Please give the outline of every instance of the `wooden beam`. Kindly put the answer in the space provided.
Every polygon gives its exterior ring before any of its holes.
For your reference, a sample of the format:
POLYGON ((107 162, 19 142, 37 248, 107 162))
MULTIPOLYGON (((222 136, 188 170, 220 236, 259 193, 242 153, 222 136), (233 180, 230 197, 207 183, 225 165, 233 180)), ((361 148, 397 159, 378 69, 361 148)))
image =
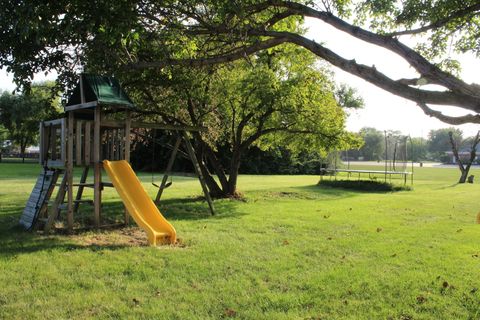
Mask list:
MULTIPOLYGON (((130 138, 131 132, 131 113, 130 111, 126 111, 125 127, 124 146, 124 158, 129 164, 130 162, 130 154, 131 136, 130 138)), ((126 207, 124 205, 124 220, 126 227, 130 222, 130 218, 129 213, 126 207)))
POLYGON ((65 119, 66 118, 61 118, 59 119, 58 119, 46 121, 43 122, 45 126, 60 126, 63 122, 65 119))
POLYGON ((68 129, 67 137, 68 135, 67 148, 68 148, 66 161, 67 167, 66 173, 67 177, 67 228, 69 232, 73 231, 73 165, 74 157, 73 153, 74 141, 74 115, 72 111, 68 115, 68 129))
POLYGON ((165 188, 168 178, 168 177, 171 173, 172 168, 175 160, 176 159, 176 155, 182 140, 181 136, 178 136, 177 138, 173 149, 169 160, 160 186, 155 199, 155 203, 159 204, 163 191, 165 188))
POLYGON ((79 166, 82 165, 82 145, 83 147, 82 140, 82 129, 83 121, 76 120, 76 124, 75 143, 75 148, 76 158, 75 165, 79 166))
POLYGON ((56 196, 56 198, 49 212, 47 220, 44 227, 44 232, 47 233, 50 231, 53 224, 58 215, 59 211, 59 208, 64 199, 66 191, 67 180, 67 176, 64 172, 64 175, 56 196))
POLYGON ((40 144, 39 163, 40 165, 44 165, 45 158, 46 153, 45 134, 44 122, 42 120, 39 125, 39 138, 40 141, 39 146, 40 144))
MULTIPOLYGON (((61 123, 61 152, 60 150, 61 156, 60 154, 61 159, 60 159, 64 164, 66 161, 66 150, 67 126, 66 119, 64 118, 61 123)), ((56 131, 52 134, 55 136, 56 136, 56 131)))
POLYGON ((84 167, 80 181, 80 182, 78 185, 77 193, 75 198, 74 205, 74 214, 77 214, 79 206, 79 202, 82 198, 83 193, 84 189, 86 186, 86 182, 88 175, 89 170, 89 166, 88 165, 84 167))
POLYGON ((192 145, 191 144, 188 136, 186 132, 183 132, 183 138, 187 147, 187 150, 191 160, 194 166, 195 171, 197 175, 202 188, 204 194, 210 209, 212 215, 215 215, 215 213, 212 200, 210 196, 209 191, 207 187, 199 164, 192 145))
POLYGON ((50 138, 49 136, 50 141, 49 144, 50 144, 49 148, 51 151, 51 157, 49 157, 53 160, 57 160, 57 155, 56 150, 57 146, 56 144, 57 140, 56 133, 56 127, 52 126, 49 127, 50 133, 49 131, 50 138))
POLYGON ((66 112, 73 111, 80 109, 90 108, 97 107, 98 105, 98 101, 90 101, 92 102, 88 102, 74 105, 66 106, 65 109, 66 112))
POLYGON ((102 166, 100 158, 100 151, 101 143, 100 139, 101 115, 101 109, 98 105, 94 111, 94 144, 93 142, 94 173, 94 224, 97 229, 100 225, 101 207, 101 174, 102 166))
POLYGON ((85 124, 84 146, 84 157, 85 165, 88 166, 90 165, 91 161, 91 122, 89 121, 88 120, 85 124))

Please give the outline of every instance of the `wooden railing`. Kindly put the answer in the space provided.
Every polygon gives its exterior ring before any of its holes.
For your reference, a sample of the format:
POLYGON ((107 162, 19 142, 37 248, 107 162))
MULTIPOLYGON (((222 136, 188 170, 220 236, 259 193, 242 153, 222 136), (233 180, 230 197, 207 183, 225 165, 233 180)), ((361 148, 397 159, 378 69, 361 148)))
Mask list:
MULTIPOLYGON (((54 120, 41 122, 40 127, 40 155, 39 160, 41 164, 50 167, 66 167, 67 135, 68 128, 66 118, 54 120)), ((93 140, 94 134, 94 126, 93 121, 75 119, 73 127, 73 157, 72 161, 75 166, 89 166, 93 164, 94 154, 93 140)), ((100 159, 115 160, 121 160, 125 159, 125 128, 113 128, 109 126, 102 126, 101 130, 100 159)))

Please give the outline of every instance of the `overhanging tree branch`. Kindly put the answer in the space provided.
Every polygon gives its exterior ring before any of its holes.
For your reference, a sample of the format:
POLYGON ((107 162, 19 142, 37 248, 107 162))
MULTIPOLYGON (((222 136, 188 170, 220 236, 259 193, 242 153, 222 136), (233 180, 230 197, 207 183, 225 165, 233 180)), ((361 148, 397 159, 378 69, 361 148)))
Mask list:
POLYGON ((263 41, 259 41, 249 46, 239 48, 230 53, 224 55, 220 54, 214 56, 197 59, 164 59, 166 60, 148 62, 148 61, 139 62, 127 65, 127 68, 132 69, 161 68, 168 66, 183 66, 200 67, 215 64, 226 63, 238 60, 262 50, 274 47, 286 42, 288 40, 277 36, 277 38, 273 38, 263 41))
POLYGON ((478 89, 443 71, 438 67, 432 64, 422 56, 414 50, 408 47, 393 37, 388 35, 380 35, 352 25, 328 12, 319 11, 302 4, 288 1, 271 1, 276 6, 286 8, 293 13, 318 19, 336 28, 337 29, 366 42, 385 48, 397 54, 403 58, 423 76, 437 80, 437 83, 451 90, 469 94, 476 94, 479 98, 478 89))

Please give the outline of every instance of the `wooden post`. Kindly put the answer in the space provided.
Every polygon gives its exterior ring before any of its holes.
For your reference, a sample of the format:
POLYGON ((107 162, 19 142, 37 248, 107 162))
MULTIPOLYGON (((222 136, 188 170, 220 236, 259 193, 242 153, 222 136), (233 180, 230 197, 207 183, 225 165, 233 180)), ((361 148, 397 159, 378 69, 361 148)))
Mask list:
POLYGON ((125 142, 124 155, 124 159, 128 162, 130 162, 130 152, 131 138, 130 133, 131 135, 131 112, 129 111, 128 110, 126 115, 125 130, 125 142))
POLYGON ((78 166, 82 165, 82 121, 77 120, 76 125, 75 144, 75 148, 76 160, 75 164, 78 166))
POLYGON ((85 164, 86 166, 90 166, 91 162, 91 122, 89 121, 87 121, 85 125, 85 129, 84 142, 85 142, 84 149, 84 158, 85 164))
POLYGON ((40 148, 39 161, 40 165, 44 166, 45 157, 46 159, 45 155, 47 154, 48 150, 44 150, 46 149, 45 139, 44 124, 42 120, 39 125, 40 143, 39 142, 40 148))
MULTIPOLYGON (((50 143, 51 157, 52 160, 56 160, 57 159, 56 146, 57 139, 56 134, 56 129, 54 126, 50 126, 50 143)), ((65 145, 62 145, 62 149, 64 146, 65 145)), ((63 139, 62 142, 63 144, 63 139)))
MULTIPOLYGON (((130 111, 126 111, 125 129, 124 146, 124 158, 129 164, 130 162, 130 152, 131 136, 130 138, 131 130, 131 113, 130 111)), ((129 224, 130 220, 129 214, 127 209, 128 208, 124 207, 124 219, 126 227, 129 224)))
MULTIPOLYGON (((61 160, 65 165, 66 159, 66 146, 67 130, 66 119, 64 118, 61 123, 61 147, 60 156, 61 160)), ((55 128, 51 128, 51 130, 54 130, 51 135, 55 136, 55 140, 56 138, 56 130, 55 128)), ((52 155, 57 153, 56 152, 56 147, 54 150, 52 147, 52 155)), ((55 157, 56 158, 52 158, 52 160, 57 158, 55 157)))
POLYGON ((199 163, 194 151, 193 147, 190 142, 189 138, 186 132, 183 132, 183 136, 185 143, 186 144, 188 153, 192 162, 194 166, 194 168, 199 180, 206 199, 210 209, 212 215, 215 215, 213 204, 212 200, 210 196, 209 191, 204 180, 199 163))
POLYGON ((80 203, 80 201, 82 198, 83 193, 89 170, 89 166, 87 165, 86 165, 83 170, 82 174, 75 199, 76 200, 74 204, 74 214, 77 214, 80 203))
POLYGON ((49 232, 59 212, 59 208, 63 201, 64 200, 67 186, 67 176, 64 171, 64 175, 56 196, 56 198, 49 212, 47 220, 44 227, 44 232, 47 233, 49 232))
POLYGON ((168 163, 165 172, 160 186, 158 192, 156 196, 155 203, 159 203, 162 194, 166 184, 168 177, 171 173, 171 170, 173 166, 176 156, 178 150, 182 139, 180 135, 177 138, 173 149, 168 163))
POLYGON ((68 195, 67 202, 67 228, 70 233, 73 229, 73 165, 74 157, 73 153, 74 135, 74 116, 73 112, 68 112, 68 131, 67 138, 68 136, 67 145, 67 157, 66 161, 67 167, 66 173, 67 177, 67 191, 68 189, 67 197, 68 195))
POLYGON ((101 118, 101 106, 96 106, 94 112, 94 140, 93 147, 94 169, 94 224, 97 229, 100 225, 101 205, 101 187, 102 189, 101 180, 101 176, 102 164, 100 158, 100 151, 101 143, 100 138, 101 118))

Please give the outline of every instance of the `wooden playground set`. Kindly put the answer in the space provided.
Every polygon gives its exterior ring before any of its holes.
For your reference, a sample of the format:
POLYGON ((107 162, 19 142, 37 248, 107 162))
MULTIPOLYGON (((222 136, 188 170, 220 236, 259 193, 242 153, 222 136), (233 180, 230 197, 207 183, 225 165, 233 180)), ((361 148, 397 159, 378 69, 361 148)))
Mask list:
POLYGON ((131 148, 132 130, 140 128, 151 130, 168 130, 175 139, 167 166, 154 202, 159 203, 178 152, 183 143, 185 150, 193 165, 212 215, 214 214, 214 208, 189 136, 190 132, 202 130, 202 127, 184 126, 161 123, 153 123, 132 121, 132 115, 142 111, 135 108, 130 99, 114 78, 82 74, 77 85, 65 106, 65 117, 40 123, 40 163, 44 169, 38 178, 21 217, 20 224, 29 230, 42 230, 46 234, 53 229, 56 220, 63 218, 65 229, 71 233, 78 225, 75 220, 80 205, 93 205, 93 227, 98 228, 105 226, 102 222, 102 192, 105 187, 115 187, 125 204, 124 224, 128 224, 130 215, 146 231, 150 244, 175 242, 175 230, 162 215, 144 189, 129 164, 131 148), (84 199, 83 195, 85 188, 93 188, 93 199, 84 199), (111 182, 102 181, 102 170, 107 172, 111 182), (93 182, 87 182, 88 175, 93 168, 93 182), (75 171, 81 171, 81 175, 75 179, 75 171), (75 166, 82 169, 74 171, 75 166))

